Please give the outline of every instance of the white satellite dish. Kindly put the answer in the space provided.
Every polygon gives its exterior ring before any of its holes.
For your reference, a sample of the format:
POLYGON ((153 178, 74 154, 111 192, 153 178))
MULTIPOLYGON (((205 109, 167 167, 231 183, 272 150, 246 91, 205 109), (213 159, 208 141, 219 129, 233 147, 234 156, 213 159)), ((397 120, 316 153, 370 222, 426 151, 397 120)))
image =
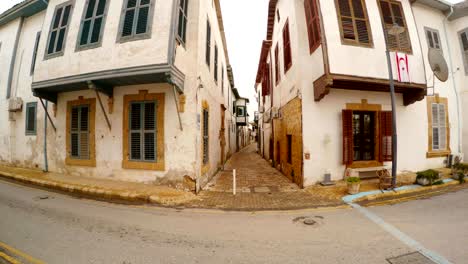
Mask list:
POLYGON ((434 74, 441 82, 445 82, 447 81, 449 76, 448 66, 444 57, 441 51, 437 49, 430 48, 428 53, 429 63, 432 70, 434 74))

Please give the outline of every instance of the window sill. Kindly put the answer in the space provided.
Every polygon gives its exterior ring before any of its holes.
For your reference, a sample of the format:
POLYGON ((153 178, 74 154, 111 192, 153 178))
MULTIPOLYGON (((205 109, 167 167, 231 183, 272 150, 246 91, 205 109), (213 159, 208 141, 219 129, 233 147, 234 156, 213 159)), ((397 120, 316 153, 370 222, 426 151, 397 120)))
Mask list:
POLYGON ((122 166, 123 169, 127 169, 144 170, 163 171, 165 170, 165 166, 164 161, 154 162, 155 163, 143 162, 139 162, 124 160, 122 166))
POLYGON ((374 161, 355 161, 347 168, 356 169, 363 168, 380 167, 384 164, 376 160, 372 160, 374 161))
POLYGON ((432 158, 445 157, 451 154, 451 151, 449 150, 445 150, 447 151, 428 151, 427 154, 427 158, 432 158))
POLYGON ((71 166, 75 166, 92 167, 96 167, 96 160, 93 159, 89 160, 85 160, 73 159, 69 157, 67 157, 65 161, 65 164, 71 166))

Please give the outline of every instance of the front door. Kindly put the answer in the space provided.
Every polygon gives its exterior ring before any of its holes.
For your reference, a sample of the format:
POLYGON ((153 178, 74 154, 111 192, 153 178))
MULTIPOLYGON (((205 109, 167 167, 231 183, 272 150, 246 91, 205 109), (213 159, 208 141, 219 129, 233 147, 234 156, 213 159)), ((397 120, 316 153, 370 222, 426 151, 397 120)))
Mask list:
POLYGON ((375 112, 359 111, 353 111, 353 134, 354 152, 353 161, 371 161, 376 160, 375 153, 375 112))

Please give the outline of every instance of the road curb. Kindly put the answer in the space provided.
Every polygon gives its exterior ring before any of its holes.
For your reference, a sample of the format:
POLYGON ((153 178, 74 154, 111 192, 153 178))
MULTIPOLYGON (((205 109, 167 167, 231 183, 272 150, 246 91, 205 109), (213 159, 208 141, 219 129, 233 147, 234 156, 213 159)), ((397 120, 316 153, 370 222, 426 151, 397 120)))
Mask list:
POLYGON ((365 192, 360 193, 353 195, 348 195, 342 198, 344 202, 348 204, 351 203, 362 202, 367 201, 371 201, 382 198, 387 198, 394 197, 406 194, 415 193, 423 191, 427 191, 436 190, 444 188, 448 186, 455 185, 459 184, 459 182, 452 179, 443 180, 444 184, 438 185, 428 186, 426 187, 418 185, 409 185, 400 187, 393 190, 385 191, 387 190, 381 190, 365 192))
POLYGON ((0 177, 22 183, 46 188, 76 195, 84 196, 112 202, 121 201, 132 203, 143 203, 154 204, 162 206, 168 206, 163 203, 163 199, 154 194, 150 195, 131 192, 127 191, 123 192, 112 189, 93 186, 74 184, 35 178, 31 178, 19 175, 4 172, 0 172, 0 177))

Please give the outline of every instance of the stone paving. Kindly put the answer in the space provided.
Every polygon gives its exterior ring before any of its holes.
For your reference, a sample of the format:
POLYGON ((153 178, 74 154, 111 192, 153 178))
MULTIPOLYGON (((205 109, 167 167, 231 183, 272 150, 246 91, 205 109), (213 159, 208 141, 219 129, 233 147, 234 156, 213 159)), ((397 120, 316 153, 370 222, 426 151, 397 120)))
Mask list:
POLYGON ((249 211, 264 210, 283 210, 341 206, 343 203, 341 199, 343 195, 340 188, 339 192, 333 191, 337 188, 331 187, 314 188, 314 191, 306 190, 302 190, 269 164, 269 163, 256 153, 256 145, 251 145, 232 156, 232 157, 225 167, 213 180, 206 189, 199 194, 199 199, 188 203, 184 205, 185 207, 196 208, 215 208, 225 210, 245 210, 249 211), (232 189, 232 171, 234 168, 237 172, 237 194, 233 196, 232 189))

